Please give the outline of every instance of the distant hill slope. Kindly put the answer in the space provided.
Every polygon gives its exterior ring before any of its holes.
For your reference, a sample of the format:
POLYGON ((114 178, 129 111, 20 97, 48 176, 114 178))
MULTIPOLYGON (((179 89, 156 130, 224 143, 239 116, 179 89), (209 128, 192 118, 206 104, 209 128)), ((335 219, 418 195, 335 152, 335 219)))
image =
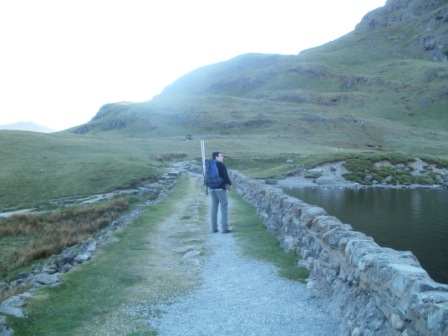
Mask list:
POLYGON ((438 0, 389 0, 384 7, 368 13, 353 32, 322 46, 304 51, 297 55, 245 54, 227 61, 203 67, 181 77, 151 101, 142 103, 121 103, 104 105, 89 123, 73 128, 70 132, 96 134, 107 132, 118 135, 152 137, 190 134, 201 135, 243 135, 290 136, 306 144, 352 149, 375 148, 433 155, 448 155, 446 143, 448 126, 448 45, 447 40, 448 2, 438 0))
POLYGON ((17 130, 28 131, 44 133, 50 133, 55 131, 45 126, 39 125, 32 122, 18 122, 16 123, 8 124, 4 125, 0 125, 0 130, 17 130))

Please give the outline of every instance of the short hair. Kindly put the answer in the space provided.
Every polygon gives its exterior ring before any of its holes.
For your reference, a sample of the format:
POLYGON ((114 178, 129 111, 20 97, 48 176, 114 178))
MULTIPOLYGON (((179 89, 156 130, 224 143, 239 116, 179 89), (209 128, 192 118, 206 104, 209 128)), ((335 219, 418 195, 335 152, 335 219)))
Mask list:
POLYGON ((218 157, 221 152, 213 152, 212 155, 212 159, 214 159, 214 160, 218 157))

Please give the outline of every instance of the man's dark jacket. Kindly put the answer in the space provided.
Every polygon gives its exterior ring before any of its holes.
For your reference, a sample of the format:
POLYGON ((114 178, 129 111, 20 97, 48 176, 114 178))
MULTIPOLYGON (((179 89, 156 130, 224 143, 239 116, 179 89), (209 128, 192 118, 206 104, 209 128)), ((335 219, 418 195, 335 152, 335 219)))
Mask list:
POLYGON ((219 176, 223 178, 223 182, 218 186, 215 188, 213 189, 226 189, 226 185, 230 186, 231 184, 230 178, 229 178, 226 166, 225 167, 224 163, 216 161, 219 174, 219 176))

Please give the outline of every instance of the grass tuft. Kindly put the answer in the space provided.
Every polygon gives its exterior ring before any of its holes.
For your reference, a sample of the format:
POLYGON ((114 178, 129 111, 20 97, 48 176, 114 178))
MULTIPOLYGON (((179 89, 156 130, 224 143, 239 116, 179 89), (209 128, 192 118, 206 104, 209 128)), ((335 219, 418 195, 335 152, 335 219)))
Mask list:
POLYGON ((298 266, 298 256, 293 253, 286 253, 281 248, 274 234, 268 231, 257 214, 255 209, 244 201, 240 196, 234 194, 230 197, 235 201, 232 208, 232 227, 234 227, 234 234, 245 255, 252 258, 268 262, 278 267, 278 271, 279 275, 288 279, 303 282, 309 277, 309 271, 298 266))
POLYGON ((10 286, 5 286, 5 288, 1 288, 0 291, 0 302, 2 302, 13 296, 14 296, 18 295, 27 291, 33 287, 33 283, 31 281, 27 281, 27 282, 14 286, 8 287, 10 286))

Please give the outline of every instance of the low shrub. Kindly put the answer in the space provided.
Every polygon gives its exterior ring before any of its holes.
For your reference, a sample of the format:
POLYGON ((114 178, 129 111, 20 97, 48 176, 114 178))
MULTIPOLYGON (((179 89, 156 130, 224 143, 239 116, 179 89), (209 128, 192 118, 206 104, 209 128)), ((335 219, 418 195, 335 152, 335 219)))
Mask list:
POLYGON ((179 159, 187 157, 187 154, 183 153, 163 153, 159 154, 154 158, 158 161, 168 161, 176 159, 179 159))
MULTIPOLYGON (((419 172, 425 175, 416 176, 412 175, 410 171, 406 170, 396 169, 393 167, 375 167, 374 161, 368 158, 357 158, 353 159, 347 159, 343 166, 350 171, 342 176, 346 179, 358 183, 366 185, 370 185, 375 181, 382 182, 389 177, 388 184, 394 184, 405 185, 418 184, 427 185, 437 183, 438 180, 443 180, 443 176, 433 172, 419 172), (366 180, 366 176, 372 177, 366 180)), ((394 164, 402 163, 406 162, 399 158, 382 158, 382 160, 387 160, 394 164)))
POLYGON ((90 237, 97 232, 107 226, 122 213, 128 209, 129 205, 125 199, 118 198, 111 201, 87 206, 79 206, 55 211, 48 214, 28 214, 14 215, 3 220, 0 226, 0 242, 3 247, 1 251, 4 256, 0 261, 0 274, 3 278, 8 272, 28 264, 35 260, 47 257, 59 252, 64 248, 75 244, 90 237))

